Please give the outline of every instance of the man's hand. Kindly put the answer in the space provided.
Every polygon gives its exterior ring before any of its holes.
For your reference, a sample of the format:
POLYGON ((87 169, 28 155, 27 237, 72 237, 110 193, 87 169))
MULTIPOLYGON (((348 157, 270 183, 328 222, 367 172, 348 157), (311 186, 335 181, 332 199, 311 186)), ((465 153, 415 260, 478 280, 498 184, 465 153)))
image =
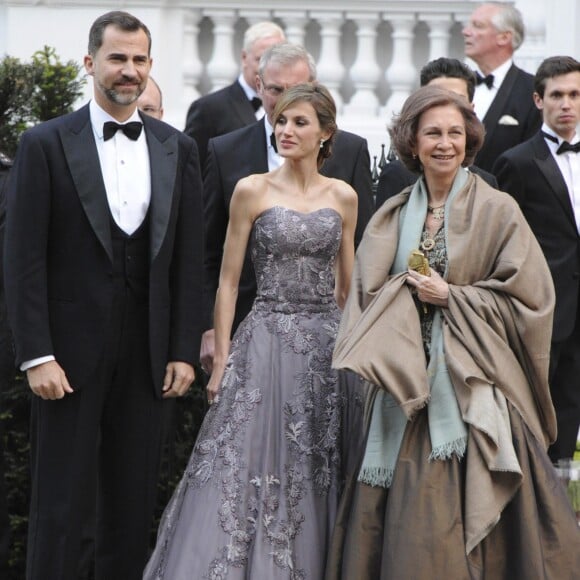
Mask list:
POLYGON ((30 368, 26 372, 29 385, 34 394, 46 400, 54 400, 63 398, 66 394, 70 394, 74 392, 69 383, 63 370, 57 362, 52 360, 30 368))
POLYGON ((211 375, 213 371, 213 361, 215 353, 215 329, 209 329, 203 333, 202 338, 200 352, 200 359, 202 368, 206 374, 211 375))
POLYGON ((166 372, 163 387, 163 398, 178 397, 182 396, 187 392, 195 378, 195 373, 194 368, 190 364, 183 362, 169 362, 166 368, 166 372))

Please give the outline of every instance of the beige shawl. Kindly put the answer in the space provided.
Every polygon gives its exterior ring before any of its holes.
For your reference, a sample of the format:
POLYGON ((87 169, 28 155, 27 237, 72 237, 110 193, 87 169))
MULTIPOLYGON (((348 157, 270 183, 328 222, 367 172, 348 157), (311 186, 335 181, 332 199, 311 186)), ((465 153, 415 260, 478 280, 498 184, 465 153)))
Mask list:
MULTIPOLYGON (((555 416, 548 389, 548 368, 554 297, 552 279, 540 247, 515 201, 508 195, 493 189, 477 176, 471 175, 465 187, 457 193, 447 218, 449 306, 442 310, 445 357, 462 416, 469 429, 466 463, 465 526, 466 554, 485 537, 500 518, 502 510, 520 487, 522 475, 512 442, 506 399, 516 408, 536 438, 546 446, 556 438, 555 416)), ((400 211, 410 195, 408 189, 384 203, 370 221, 357 253, 350 295, 343 315, 334 353, 334 367, 352 369, 369 382, 384 388, 393 396, 409 419, 428 402, 430 396, 418 314, 404 275, 388 276, 397 248, 400 211)))

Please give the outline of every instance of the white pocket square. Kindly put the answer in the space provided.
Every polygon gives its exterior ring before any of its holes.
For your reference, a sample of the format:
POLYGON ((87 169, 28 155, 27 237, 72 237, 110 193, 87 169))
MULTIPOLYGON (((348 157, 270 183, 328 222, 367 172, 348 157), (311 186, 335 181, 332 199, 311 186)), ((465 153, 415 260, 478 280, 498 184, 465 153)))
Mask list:
POLYGON ((518 120, 511 116, 512 115, 507 115, 504 115, 499 119, 498 124, 503 125, 515 126, 519 125, 519 124, 518 120))

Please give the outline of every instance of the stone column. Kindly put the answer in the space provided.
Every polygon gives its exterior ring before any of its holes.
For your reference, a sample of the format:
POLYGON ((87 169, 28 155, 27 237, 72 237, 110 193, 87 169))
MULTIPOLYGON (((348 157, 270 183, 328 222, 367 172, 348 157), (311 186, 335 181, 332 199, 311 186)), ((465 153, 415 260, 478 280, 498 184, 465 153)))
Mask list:
POLYGON ((303 46, 304 44, 306 26, 309 20, 305 11, 296 9, 295 11, 285 10, 274 10, 274 16, 283 22, 286 37, 289 42, 303 46))
POLYGON ((416 84, 418 73, 412 61, 412 47, 414 38, 415 18, 414 14, 398 14, 389 19, 393 28, 393 42, 392 61, 386 72, 386 77, 391 93, 390 97, 383 110, 383 117, 390 121, 393 114, 399 112, 404 102, 416 84))
POLYGON ((380 69, 376 59, 377 18, 376 14, 365 12, 348 12, 346 16, 357 24, 357 35, 358 47, 356 59, 350 71, 350 77, 356 90, 349 104, 344 106, 345 113, 366 116, 375 116, 378 111, 378 99, 375 91, 377 87, 380 73, 380 69))
POLYGON ((188 105, 200 96, 197 86, 200 79, 203 67, 199 57, 198 45, 199 23, 201 16, 201 12, 198 8, 184 11, 183 24, 183 63, 182 67, 183 73, 183 101, 188 105))
POLYGON ((449 57, 450 30, 453 23, 448 14, 420 14, 418 20, 425 21, 429 29, 428 37, 430 42, 429 51, 429 61, 442 57, 449 57))
POLYGON ((223 9, 209 9, 203 11, 203 14, 211 19, 214 25, 214 40, 213 53, 211 58, 207 65, 207 71, 212 84, 212 92, 224 87, 231 83, 238 73, 239 65, 233 56, 234 26, 237 19, 235 10, 223 9))
POLYGON ((343 22, 343 16, 341 12, 317 12, 315 11, 310 13, 310 17, 319 22, 320 26, 321 47, 317 70, 318 80, 326 86, 330 91, 336 103, 337 111, 342 111, 342 98, 339 92, 340 86, 344 73, 344 67, 340 59, 340 46, 341 26, 343 22))

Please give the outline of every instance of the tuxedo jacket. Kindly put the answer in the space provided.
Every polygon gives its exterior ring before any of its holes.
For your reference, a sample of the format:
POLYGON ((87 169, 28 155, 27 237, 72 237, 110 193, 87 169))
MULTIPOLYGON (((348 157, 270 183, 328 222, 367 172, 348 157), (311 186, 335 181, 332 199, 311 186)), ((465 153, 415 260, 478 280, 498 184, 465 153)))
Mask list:
MULTIPOLYGON (((17 363, 52 354, 63 368, 73 389, 88 385, 103 353, 106 329, 109 322, 113 299, 111 217, 87 104, 78 111, 36 126, 23 134, 12 172, 9 188, 5 244, 6 292, 9 316, 15 340, 17 363)), ((149 337, 152 378, 160 395, 167 361, 181 361, 192 363, 198 359, 201 332, 203 284, 202 278, 203 258, 202 186, 196 145, 192 140, 163 122, 142 114, 150 158, 151 196, 149 211, 150 264, 149 269, 149 337)))
MULTIPOLYGON (((206 231, 206 250, 205 269, 206 303, 212 305, 208 312, 212 315, 223 254, 223 248, 229 217, 229 206, 235 186, 240 178, 268 172, 267 148, 264 121, 260 120, 249 126, 210 140, 208 146, 208 155, 204 175, 204 211, 206 231)), ((358 216, 355 237, 356 245, 360 241, 363 232, 373 212, 372 185, 369 154, 366 140, 351 133, 338 130, 331 157, 325 161, 320 173, 327 176, 340 179, 351 185, 358 195, 358 216)), ((233 330, 250 311, 256 292, 256 281, 248 250, 241 275, 233 330)), ((212 320, 207 320, 208 327, 213 327, 212 320)))
MULTIPOLYGON (((375 210, 378 210, 381 205, 388 199, 399 193, 405 188, 415 183, 418 178, 418 174, 412 172, 399 160, 397 159, 384 166, 379 177, 375 199, 375 210)), ((494 175, 473 165, 468 168, 473 173, 478 175, 484 179, 492 188, 497 188, 498 184, 494 175)))
POLYGON ((484 143, 474 161, 475 165, 487 171, 491 171, 495 160, 505 151, 521 143, 530 138, 540 129, 542 122, 541 115, 533 100, 534 84, 532 75, 512 65, 509 70, 483 120, 486 132, 484 143))
POLYGON ((205 166, 208 142, 211 138, 228 133, 256 122, 255 112, 240 83, 237 81, 217 91, 201 97, 193 102, 188 110, 184 132, 195 140, 198 146, 201 168, 205 166))
POLYGON ((563 340, 571 334, 575 324, 578 305, 580 266, 580 240, 566 183, 541 133, 539 131, 534 137, 501 155, 494 166, 494 172, 497 177, 501 190, 509 193, 517 200, 546 257, 554 282, 556 294, 553 334, 553 341, 563 340))

